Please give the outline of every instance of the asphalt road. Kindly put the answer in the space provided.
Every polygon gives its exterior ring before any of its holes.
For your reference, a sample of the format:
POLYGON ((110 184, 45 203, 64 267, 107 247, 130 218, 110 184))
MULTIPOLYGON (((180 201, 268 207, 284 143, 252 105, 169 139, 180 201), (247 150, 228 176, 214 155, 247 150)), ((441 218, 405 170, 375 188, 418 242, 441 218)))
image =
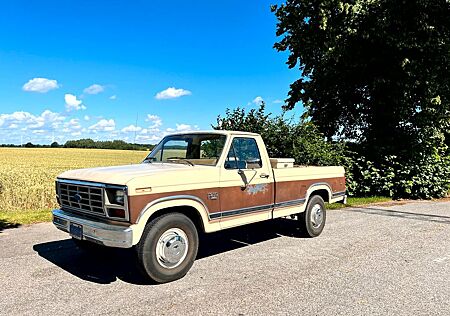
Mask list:
POLYGON ((329 211, 325 230, 320 237, 312 239, 299 238, 292 220, 282 220, 257 224, 210 235, 203 241, 199 257, 186 277, 170 284, 158 285, 145 283, 133 267, 132 251, 117 250, 99 253, 93 257, 80 252, 66 235, 47 223, 0 231, 0 314, 9 315, 78 315, 82 314, 173 315, 203 314, 244 315, 286 314, 307 315, 450 315, 450 201, 409 203, 404 205, 387 205, 329 211))

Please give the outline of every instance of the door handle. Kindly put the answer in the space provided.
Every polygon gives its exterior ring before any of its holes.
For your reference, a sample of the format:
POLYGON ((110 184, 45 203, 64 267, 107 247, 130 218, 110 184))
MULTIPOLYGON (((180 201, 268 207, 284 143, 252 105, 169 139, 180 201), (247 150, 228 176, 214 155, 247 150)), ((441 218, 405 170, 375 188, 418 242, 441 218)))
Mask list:
POLYGON ((260 176, 260 178, 269 178, 269 175, 264 173, 261 173, 260 176))

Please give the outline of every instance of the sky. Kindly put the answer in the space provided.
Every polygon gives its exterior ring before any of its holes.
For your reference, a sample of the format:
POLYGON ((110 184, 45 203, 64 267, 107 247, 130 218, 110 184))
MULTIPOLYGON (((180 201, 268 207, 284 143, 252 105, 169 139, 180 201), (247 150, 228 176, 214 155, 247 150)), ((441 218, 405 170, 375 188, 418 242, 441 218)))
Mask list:
MULTIPOLYGON (((287 52, 279 53, 272 47, 276 40, 276 20, 269 6, 276 1, 112 1, 44 1, 0 0, 0 143, 32 143, 48 144, 54 141, 62 143, 70 139, 91 138, 95 140, 121 139, 131 142, 155 144, 166 134, 177 131, 210 129, 219 114, 224 114, 226 108, 244 107, 249 110, 265 100, 269 112, 278 114, 292 82, 298 78, 300 71, 286 67, 287 52)), ((301 107, 295 110, 292 115, 300 115, 301 107)))

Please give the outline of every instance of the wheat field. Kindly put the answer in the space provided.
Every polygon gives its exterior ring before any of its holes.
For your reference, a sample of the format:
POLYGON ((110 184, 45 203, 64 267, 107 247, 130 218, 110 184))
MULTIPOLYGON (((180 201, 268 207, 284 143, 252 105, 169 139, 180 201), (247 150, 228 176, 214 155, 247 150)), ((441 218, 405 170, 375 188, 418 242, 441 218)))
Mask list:
POLYGON ((144 151, 133 151, 90 149, 46 148, 0 148, 0 221, 23 224, 49 220, 51 216, 49 211, 56 206, 55 193, 55 180, 56 176, 66 170, 93 167, 131 164, 138 163, 144 159, 148 152, 144 151))

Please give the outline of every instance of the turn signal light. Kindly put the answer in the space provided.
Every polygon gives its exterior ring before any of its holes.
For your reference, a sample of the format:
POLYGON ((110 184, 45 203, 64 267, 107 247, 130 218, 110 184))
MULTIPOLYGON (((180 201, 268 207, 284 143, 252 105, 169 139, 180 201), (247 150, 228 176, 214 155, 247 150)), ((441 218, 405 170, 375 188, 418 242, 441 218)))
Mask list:
POLYGON ((120 218, 125 218, 125 210, 123 209, 112 208, 108 208, 108 213, 109 217, 120 218))

